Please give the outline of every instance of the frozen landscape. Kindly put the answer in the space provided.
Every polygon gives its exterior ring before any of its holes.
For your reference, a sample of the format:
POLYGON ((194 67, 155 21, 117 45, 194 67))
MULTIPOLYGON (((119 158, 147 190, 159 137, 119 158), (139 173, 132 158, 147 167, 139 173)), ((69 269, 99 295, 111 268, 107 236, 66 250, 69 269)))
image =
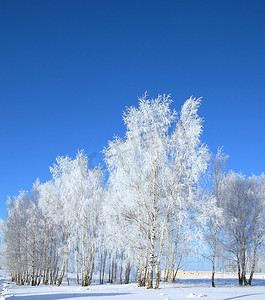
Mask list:
POLYGON ((177 112, 169 108, 171 101, 170 96, 160 95, 155 99, 148 99, 146 93, 139 101, 139 108, 129 107, 123 117, 127 128, 126 139, 116 138, 103 151, 108 172, 108 183, 104 184, 105 172, 102 167, 89 168, 89 157, 83 151, 79 151, 74 159, 67 156, 59 156, 51 168, 52 179, 42 184, 38 178, 30 191, 20 191, 19 195, 8 199, 8 212, 7 221, 2 223, 2 233, 1 266, 8 274, 12 274, 13 284, 2 276, 1 285, 1 298, 39 299, 43 300, 58 299, 179 299, 196 298, 219 299, 265 299, 264 277, 255 278, 256 272, 264 272, 265 220, 265 175, 247 177, 239 173, 223 171, 228 156, 219 148, 216 155, 210 155, 207 148, 200 140, 203 119, 197 114, 202 99, 190 97, 183 105, 177 119, 177 112), (191 279, 187 272, 181 273, 180 267, 199 256, 206 258, 212 264, 208 269, 216 270, 217 262, 224 273, 233 272, 235 276, 222 279, 214 270, 215 277, 211 273, 191 272, 201 275, 196 279, 191 279), (209 166, 210 174, 206 185, 203 178, 209 166))
POLYGON ((197 298, 223 300, 237 299, 242 300, 247 299, 252 300, 263 300, 265 297, 265 280, 254 280, 252 286, 239 287, 237 280, 231 279, 222 279, 216 280, 217 287, 212 289, 210 280, 206 279, 184 279, 174 284, 169 284, 161 283, 160 288, 158 289, 147 290, 146 288, 140 288, 134 283, 125 285, 105 284, 106 285, 93 284, 88 287, 83 287, 76 285, 72 285, 68 286, 63 284, 60 286, 39 286, 35 287, 29 286, 17 286, 9 281, 2 272, 0 275, 0 288, 1 292, 0 297, 1 300, 9 299, 30 300, 60 300, 65 299, 69 300, 74 299, 83 300, 87 299, 92 300, 104 299, 147 300, 165 300, 197 298))
POLYGON ((202 1, 142 0, 87 1, 81 0, 13 0, 0 2, 1 62, 0 79, 0 300, 105 299, 165 300, 198 298, 232 300, 265 299, 265 100, 264 70, 265 62, 265 0, 202 1))

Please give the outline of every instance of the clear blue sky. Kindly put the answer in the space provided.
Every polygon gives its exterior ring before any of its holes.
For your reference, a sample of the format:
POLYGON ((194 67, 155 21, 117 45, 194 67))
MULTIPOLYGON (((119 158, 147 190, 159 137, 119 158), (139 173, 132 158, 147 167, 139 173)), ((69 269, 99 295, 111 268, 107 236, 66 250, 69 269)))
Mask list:
POLYGON ((50 179, 49 167, 54 163, 57 155, 68 155, 73 157, 78 149, 84 149, 86 154, 97 153, 94 164, 102 162, 101 150, 115 134, 124 136, 124 128, 121 116, 126 106, 137 105, 137 98, 147 90, 152 98, 159 93, 171 93, 174 100, 174 107, 179 110, 184 101, 191 95, 204 98, 199 114, 205 118, 203 139, 214 153, 218 146, 224 146, 224 150, 230 157, 227 168, 242 172, 247 175, 259 174, 265 170, 265 1, 225 1, 187 0, 135 1, 123 0, 119 1, 59 0, 50 1, 0 0, 0 194, 0 218, 5 218, 6 212, 5 202, 8 195, 17 195, 20 190, 29 190, 38 176, 42 182, 50 179))

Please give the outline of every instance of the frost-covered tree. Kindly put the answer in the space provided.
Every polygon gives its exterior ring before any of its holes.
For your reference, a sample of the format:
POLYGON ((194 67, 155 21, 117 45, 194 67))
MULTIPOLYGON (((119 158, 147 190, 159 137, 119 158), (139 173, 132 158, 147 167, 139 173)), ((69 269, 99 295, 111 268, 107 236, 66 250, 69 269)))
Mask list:
POLYGON ((38 187, 39 197, 38 201, 39 203, 39 207, 43 216, 45 224, 44 237, 44 256, 45 266, 43 278, 43 284, 56 284, 58 277, 59 262, 60 250, 59 252, 60 247, 63 242, 63 221, 62 206, 60 201, 59 192, 53 180, 47 182, 42 184, 38 183, 38 187))
POLYGON ((40 275, 42 271, 43 264, 42 257, 42 250, 43 238, 42 234, 43 226, 43 221, 35 197, 35 189, 34 185, 31 193, 22 191, 17 197, 9 198, 8 201, 8 213, 7 220, 4 226, 3 233, 3 265, 4 269, 10 272, 14 281, 18 284, 22 284, 27 283, 33 285, 39 284, 40 275))
MULTIPOLYGON (((138 284, 145 282, 145 275, 148 289, 153 287, 153 270, 156 265, 156 287, 159 287, 161 262, 170 220, 170 216, 177 207, 189 214, 194 203, 196 187, 202 173, 207 168, 208 150, 200 141, 200 136, 202 132, 202 119, 196 114, 200 104, 200 99, 191 98, 186 101, 182 108, 179 118, 174 110, 170 109, 171 100, 169 96, 164 95, 150 101, 146 95, 139 100, 139 108, 132 107, 127 109, 123 117, 127 129, 125 139, 117 138, 109 143, 109 147, 104 150, 106 162, 110 172, 109 183, 113 192, 113 217, 116 216, 124 229, 124 233, 131 242, 129 248, 133 248, 137 258, 138 284)), ((176 224, 170 224, 172 230, 177 231, 176 224)))
POLYGON ((61 284, 66 277, 69 285, 68 270, 75 271, 77 275, 76 281, 84 286, 91 284, 95 270, 99 275, 99 283, 128 283, 133 276, 140 286, 153 287, 153 280, 155 276, 155 288, 159 288, 161 268, 164 268, 164 281, 175 281, 178 270, 186 259, 198 253, 198 239, 203 235, 211 251, 208 257, 212 263, 212 283, 213 287, 217 253, 221 242, 229 254, 230 262, 237 266, 240 284, 251 284, 256 265, 258 253, 264 248, 265 194, 265 175, 248 177, 232 172, 224 173, 223 168, 227 158, 220 149, 212 162, 212 176, 209 184, 208 199, 201 191, 201 179, 207 168, 209 157, 208 149, 201 141, 203 119, 198 116, 201 99, 189 98, 178 113, 171 107, 172 101, 168 95, 160 95, 155 99, 151 99, 145 94, 139 101, 139 107, 129 107, 123 115, 126 130, 124 139, 117 137, 103 150, 109 175, 104 187, 104 173, 101 167, 89 168, 89 158, 80 150, 74 159, 67 156, 57 156, 56 163, 50 168, 52 179, 44 183, 35 182, 30 192, 20 192, 18 196, 8 200, 8 215, 3 227, 3 243, 1 261, 4 268, 12 274, 13 279, 19 284, 61 284))
POLYGON ((202 99, 196 99, 191 97, 183 104, 179 117, 176 121, 176 125, 169 137, 169 149, 167 157, 168 159, 162 177, 165 182, 166 191, 164 204, 166 209, 164 212, 162 223, 162 230, 160 236, 160 243, 156 267, 156 287, 159 287, 161 255, 163 251, 162 246, 164 242, 166 230, 168 232, 171 239, 169 246, 173 249, 172 255, 170 276, 171 280, 175 280, 176 272, 172 271, 179 267, 183 257, 187 252, 192 250, 192 241, 196 239, 198 225, 196 226, 199 219, 197 213, 198 209, 197 198, 198 200, 197 187, 202 174, 207 169, 208 152, 207 147, 201 143, 200 138, 202 131, 202 120, 197 113, 202 99))
POLYGON ((222 200, 221 189, 225 175, 224 169, 228 156, 223 153, 222 148, 219 148, 216 155, 211 159, 210 169, 209 183, 208 181, 209 188, 209 192, 206 197, 206 201, 203 208, 204 214, 206 218, 206 222, 204 226, 204 238, 207 244, 210 249, 210 254, 205 257, 211 261, 212 267, 212 287, 215 287, 215 279, 216 259, 218 254, 221 250, 222 243, 221 242, 221 230, 224 224, 224 212, 222 206, 222 200))
POLYGON ((61 268, 57 280, 57 284, 60 285, 65 274, 67 275, 68 271, 68 264, 70 253, 74 250, 76 259, 76 271, 79 275, 79 259, 81 264, 82 284, 84 286, 90 284, 92 279, 92 275, 94 270, 96 250, 96 242, 98 222, 103 184, 103 172, 100 168, 88 169, 88 157, 82 151, 77 154, 75 160, 68 157, 57 157, 57 163, 50 168, 53 178, 51 181, 39 186, 41 202, 41 207, 47 220, 60 229, 62 233, 62 237, 58 251, 58 256, 61 261, 61 268))
POLYGON ((231 256, 231 260, 236 264, 237 268, 239 284, 244 285, 251 284, 255 268, 257 258, 257 254, 260 247, 264 242, 264 224, 265 220, 264 197, 264 174, 258 177, 254 176, 247 178, 240 174, 235 173, 231 171, 227 174, 222 186, 223 208, 225 212, 225 222, 226 244, 227 249, 231 256), (247 280, 247 272, 251 273, 247 280))
POLYGON ((7 202, 8 206, 8 213, 7 220, 3 229, 3 257, 2 255, 3 265, 4 269, 8 271, 12 274, 12 279, 16 281, 17 284, 21 284, 23 282, 25 273, 27 270, 27 261, 28 263, 27 255, 26 232, 26 223, 27 219, 26 210, 28 200, 27 193, 23 191, 24 192, 20 192, 18 196, 13 198, 13 202, 9 197, 7 202))
POLYGON ((82 286, 91 284, 92 277, 97 259, 99 226, 100 222, 99 218, 102 203, 103 185, 103 172, 101 168, 88 169, 88 157, 83 152, 79 152, 74 160, 68 157, 57 157, 57 163, 51 168, 52 180, 42 184, 37 180, 34 184, 31 192, 21 192, 18 196, 8 200, 9 207, 7 221, 3 227, 3 263, 5 270, 10 272, 17 284, 24 284, 39 285, 42 279, 44 284, 61 284, 65 274, 68 280, 68 266, 76 264, 77 282, 80 270, 82 275, 82 286))

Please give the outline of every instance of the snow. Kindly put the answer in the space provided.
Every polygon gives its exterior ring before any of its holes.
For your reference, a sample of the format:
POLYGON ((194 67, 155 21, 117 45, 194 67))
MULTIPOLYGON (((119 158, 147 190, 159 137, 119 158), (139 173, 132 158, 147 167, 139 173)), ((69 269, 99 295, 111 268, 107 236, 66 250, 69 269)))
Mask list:
POLYGON ((4 274, 0 272, 0 300, 14 300, 61 300, 65 299, 70 300, 97 300, 101 299, 106 300, 163 300, 180 300, 194 298, 202 298, 206 300, 232 300, 236 299, 243 300, 263 300, 265 297, 265 280, 258 280, 254 281, 254 286, 238 287, 236 280, 215 280, 218 286, 215 288, 210 287, 210 280, 186 280, 173 284, 169 284, 161 283, 161 287, 156 290, 148 290, 145 288, 138 288, 136 284, 122 285, 106 284, 102 285, 94 284, 87 287, 83 287, 75 285, 71 286, 63 285, 59 287, 55 286, 40 286, 36 287, 26 286, 17 286, 6 279, 4 274))

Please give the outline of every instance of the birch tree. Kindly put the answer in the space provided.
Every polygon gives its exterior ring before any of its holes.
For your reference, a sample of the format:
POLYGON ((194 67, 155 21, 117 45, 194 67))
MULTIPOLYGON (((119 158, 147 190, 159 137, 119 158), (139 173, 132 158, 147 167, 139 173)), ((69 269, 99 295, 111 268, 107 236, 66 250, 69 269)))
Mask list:
POLYGON ((127 129, 125 139, 117 138, 109 143, 109 147, 104 151, 106 160, 110 173, 109 181, 113 188, 118 203, 122 203, 122 208, 115 210, 121 212, 124 223, 133 228, 137 236, 135 240, 140 242, 134 244, 138 254, 138 283, 140 285, 143 262, 143 258, 147 257, 146 264, 147 288, 153 288, 153 272, 156 264, 156 287, 159 287, 161 260, 163 254, 164 242, 170 214, 176 205, 177 201, 181 198, 189 204, 194 203, 195 190, 201 174, 207 168, 207 147, 201 145, 200 138, 202 131, 202 119, 196 114, 200 104, 200 99, 191 98, 186 101, 182 108, 179 119, 175 110, 170 110, 171 100, 169 96, 164 95, 152 100, 147 99, 147 94, 139 100, 139 108, 132 107, 127 110, 123 117, 127 129))
POLYGON ((77 153, 75 160, 68 157, 57 157, 57 163, 50 169, 53 177, 52 181, 44 184, 40 188, 44 201, 44 209, 48 218, 55 224, 61 228, 62 233, 61 246, 58 250, 61 258, 61 268, 57 280, 57 284, 60 285, 65 274, 67 275, 68 271, 68 262, 71 249, 74 249, 77 263, 77 275, 79 272, 78 268, 79 262, 79 254, 80 254, 82 281, 82 285, 85 286, 91 283, 95 263, 97 227, 102 192, 103 176, 103 171, 99 168, 95 168, 91 170, 88 167, 88 157, 81 151, 77 153), (51 204, 55 209, 49 210, 51 204))
POLYGON ((14 281, 18 284, 23 284, 27 276, 26 271, 27 273, 28 253, 26 240, 27 242, 26 225, 27 217, 26 210, 29 201, 27 193, 25 191, 21 191, 18 196, 12 198, 8 198, 8 213, 7 220, 4 226, 3 231, 3 252, 2 261, 4 269, 10 272, 13 281, 14 281))
POLYGON ((259 177, 254 176, 247 178, 241 174, 237 174, 231 171, 227 175, 223 183, 222 188, 223 205, 225 213, 226 247, 231 256, 232 261, 236 262, 239 284, 241 285, 245 284, 246 285, 251 284, 255 268, 257 257, 257 253, 264 240, 264 223, 265 219, 264 206, 264 174, 259 177), (251 272, 249 278, 247 278, 247 272, 251 272))
POLYGON ((201 143, 200 138, 203 130, 202 125, 202 119, 198 115, 198 110, 202 99, 197 99, 190 97, 184 104, 181 109, 180 116, 177 120, 176 126, 172 133, 168 135, 168 147, 166 155, 167 159, 166 166, 163 170, 161 177, 164 181, 164 186, 166 189, 166 196, 164 200, 165 209, 163 213, 162 224, 162 229, 160 235, 160 241, 156 267, 156 288, 159 288, 161 258, 167 225, 170 220, 170 215, 179 216, 176 218, 171 218, 171 230, 173 230, 173 259, 171 264, 172 270, 175 265, 175 257, 178 255, 177 250, 180 245, 180 240, 185 243, 186 248, 192 238, 195 238, 196 228, 193 224, 195 224, 196 218, 195 219, 197 192, 197 186, 200 180, 202 173, 204 173, 207 167, 207 162, 209 158, 207 147, 201 143), (181 227, 185 228, 185 232, 180 239, 181 227), (186 233, 186 238, 183 237, 186 233))
POLYGON ((222 244, 220 240, 221 238, 221 231, 224 224, 224 212, 222 206, 222 200, 221 189, 225 175, 224 170, 226 162, 228 156, 223 153, 222 148, 218 148, 216 156, 212 158, 210 168, 211 166, 211 171, 209 183, 210 187, 210 192, 207 197, 204 209, 204 213, 206 217, 206 223, 204 229, 204 237, 206 242, 210 249, 211 254, 205 257, 210 260, 212 265, 212 287, 215 287, 215 279, 216 259, 218 252, 218 247, 221 247, 222 244))

